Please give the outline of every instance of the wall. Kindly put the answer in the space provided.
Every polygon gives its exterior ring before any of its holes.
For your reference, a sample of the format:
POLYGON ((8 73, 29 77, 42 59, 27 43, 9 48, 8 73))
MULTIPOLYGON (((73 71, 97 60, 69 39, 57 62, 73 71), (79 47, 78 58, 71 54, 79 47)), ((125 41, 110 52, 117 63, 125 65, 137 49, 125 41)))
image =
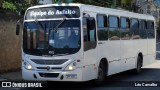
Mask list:
POLYGON ((19 17, 14 14, 4 14, 0 13, 0 73, 6 71, 14 70, 16 69, 20 69, 21 65, 21 34, 20 36, 16 36, 15 27, 16 29, 16 23, 19 17))

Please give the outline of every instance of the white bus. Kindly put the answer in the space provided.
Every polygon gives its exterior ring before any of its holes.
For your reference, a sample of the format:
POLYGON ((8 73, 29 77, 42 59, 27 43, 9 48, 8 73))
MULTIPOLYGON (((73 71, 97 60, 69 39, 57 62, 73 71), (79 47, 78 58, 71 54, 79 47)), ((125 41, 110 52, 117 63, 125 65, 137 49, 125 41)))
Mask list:
MULTIPOLYGON (((156 42, 155 21, 153 16, 140 14, 135 13, 127 11, 100 7, 96 6, 80 4, 72 4, 60 4, 42 5, 30 7, 26 12, 24 17, 23 26, 22 65, 22 76, 24 80, 49 81, 69 81, 78 82, 92 80, 100 81, 104 81, 105 76, 112 75, 121 72, 133 69, 138 73, 141 71, 141 67, 148 64, 154 62, 155 58, 156 46, 156 42)), ((19 31, 19 26, 17 26, 17 35, 19 31)))

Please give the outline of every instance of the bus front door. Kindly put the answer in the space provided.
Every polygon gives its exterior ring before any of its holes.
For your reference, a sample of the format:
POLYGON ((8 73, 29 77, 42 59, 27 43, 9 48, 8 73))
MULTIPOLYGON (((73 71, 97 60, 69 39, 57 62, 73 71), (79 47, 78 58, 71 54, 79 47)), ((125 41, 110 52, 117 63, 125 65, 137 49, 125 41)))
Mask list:
POLYGON ((97 50, 96 46, 97 46, 96 38, 96 34, 95 19, 93 17, 89 17, 89 18, 84 17, 83 20, 83 38, 84 54, 84 60, 83 64, 85 67, 85 71, 84 69, 85 76, 86 74, 85 80, 88 79, 88 80, 93 79, 96 77, 96 72, 95 65, 97 62, 97 50))

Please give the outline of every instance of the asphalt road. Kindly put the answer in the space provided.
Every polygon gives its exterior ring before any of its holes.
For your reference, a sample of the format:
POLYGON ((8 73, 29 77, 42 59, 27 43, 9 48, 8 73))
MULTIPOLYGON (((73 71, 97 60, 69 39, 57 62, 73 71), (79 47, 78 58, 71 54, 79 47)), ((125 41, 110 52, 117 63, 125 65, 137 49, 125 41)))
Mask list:
MULTIPOLYGON (((160 82, 154 82, 156 81, 160 81, 160 60, 159 60, 155 63, 150 65, 143 68, 141 73, 137 75, 132 73, 132 71, 129 71, 117 74, 107 77, 105 82, 101 85, 98 86, 93 83, 93 81, 80 83, 73 83, 69 82, 59 83, 57 82, 51 85, 46 84, 48 83, 42 82, 41 82, 43 87, 41 88, 0 88, 0 90, 49 90, 47 89, 54 90, 136 90, 160 90, 160 87, 139 87, 135 87, 135 84, 140 83, 148 83, 147 81, 151 82, 149 83, 154 83, 159 85, 160 86, 160 82)), ((11 74, 15 77, 17 77, 13 75, 14 74, 11 74)), ((16 73, 15 74, 16 76, 16 73)))
MULTIPOLYGON (((45 82, 41 82, 43 87, 41 88, 0 88, 0 90, 49 90, 47 89, 54 90, 160 90, 160 43, 159 41, 157 44, 157 59, 159 59, 155 63, 150 65, 143 68, 141 73, 137 75, 132 73, 132 71, 128 71, 117 74, 110 76, 107 77, 104 83, 98 86, 93 83, 93 81, 85 82, 81 83, 77 83, 65 82, 61 83, 55 82, 54 84, 50 85, 49 85, 45 82), (140 83, 154 83, 159 85, 159 87, 134 87, 136 86, 134 85, 140 83), (155 82, 156 81, 158 82, 155 82)), ((13 72, 5 74, 0 76, 0 81, 6 80, 15 81, 13 80, 18 80, 18 81, 22 80, 21 77, 21 71, 16 71, 18 72, 13 72)))

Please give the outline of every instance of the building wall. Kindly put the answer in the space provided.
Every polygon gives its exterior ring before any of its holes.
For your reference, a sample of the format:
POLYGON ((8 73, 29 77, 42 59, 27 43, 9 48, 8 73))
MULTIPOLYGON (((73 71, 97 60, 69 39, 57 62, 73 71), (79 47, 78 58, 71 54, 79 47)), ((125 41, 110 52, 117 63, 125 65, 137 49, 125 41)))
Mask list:
POLYGON ((15 27, 16 29, 16 23, 19 17, 15 16, 17 15, 11 14, 0 14, 0 73, 4 71, 8 71, 18 69, 20 69, 21 65, 21 34, 20 36, 16 36, 15 27))
POLYGON ((154 16, 157 23, 158 26, 159 18, 160 18, 159 13, 159 9, 155 6, 154 1, 155 0, 136 0, 136 5, 138 8, 138 13, 146 14, 151 15, 153 15, 154 16))

